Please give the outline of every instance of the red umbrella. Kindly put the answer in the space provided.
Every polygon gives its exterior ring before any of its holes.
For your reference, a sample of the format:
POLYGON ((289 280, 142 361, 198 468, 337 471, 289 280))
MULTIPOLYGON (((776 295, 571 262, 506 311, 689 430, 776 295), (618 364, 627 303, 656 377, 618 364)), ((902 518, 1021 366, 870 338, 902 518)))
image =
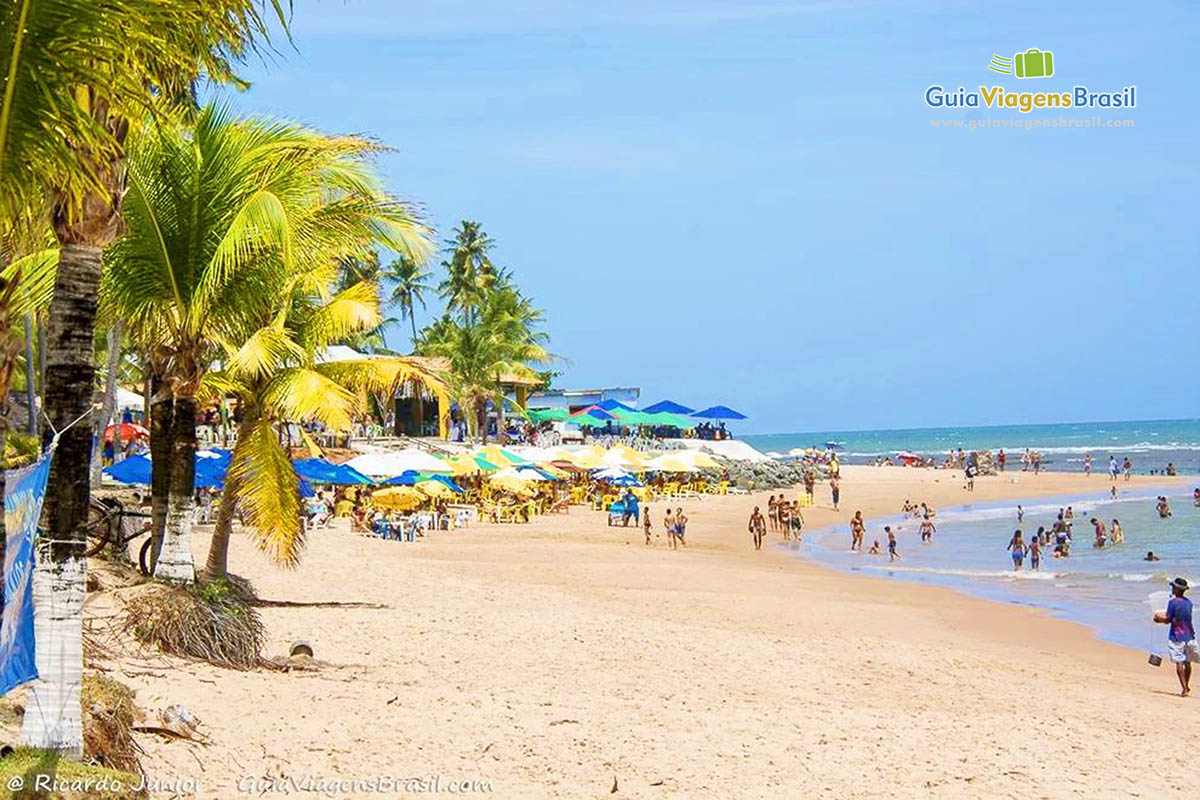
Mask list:
MULTIPOLYGON (((132 423, 121 423, 120 428, 121 439, 126 442, 141 438, 148 438, 150 434, 148 430, 143 426, 132 423)), ((104 442, 113 442, 116 426, 110 425, 105 431, 103 437, 104 442)))

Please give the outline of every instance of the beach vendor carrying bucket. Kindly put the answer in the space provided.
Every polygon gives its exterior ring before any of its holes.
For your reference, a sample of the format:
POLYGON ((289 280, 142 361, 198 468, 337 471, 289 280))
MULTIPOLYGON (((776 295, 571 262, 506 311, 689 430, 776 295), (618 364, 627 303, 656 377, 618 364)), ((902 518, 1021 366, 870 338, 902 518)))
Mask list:
MULTIPOLYGON (((1192 612, 1192 601, 1185 596, 1189 588, 1188 580, 1177 576, 1169 585, 1171 595, 1163 607, 1161 606, 1163 593, 1153 593, 1148 600, 1154 610, 1153 620, 1157 623, 1168 625, 1168 637, 1167 654, 1171 662, 1175 664, 1177 676, 1181 687, 1181 697, 1190 694, 1190 680, 1193 662, 1200 662, 1200 648, 1197 644, 1192 612)), ((1151 656, 1151 664, 1161 663, 1161 657, 1151 656)))

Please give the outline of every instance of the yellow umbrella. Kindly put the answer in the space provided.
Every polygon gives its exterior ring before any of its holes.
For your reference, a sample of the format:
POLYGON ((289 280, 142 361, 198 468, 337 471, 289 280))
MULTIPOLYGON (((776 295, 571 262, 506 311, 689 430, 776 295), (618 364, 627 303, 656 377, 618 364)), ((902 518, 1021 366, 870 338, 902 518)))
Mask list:
POLYGON ((689 450, 686 457, 692 465, 700 469, 711 468, 719 468, 722 466, 711 456, 697 450, 689 450))
POLYGON ((450 499, 456 496, 455 492, 443 483, 436 480, 427 480, 416 483, 416 488, 421 492, 431 498, 438 499, 450 499))
POLYGON ((370 498, 371 505, 392 510, 405 511, 415 509, 424 503, 427 498, 424 494, 413 487, 405 486, 394 486, 375 491, 370 498))
POLYGON ((528 463, 526 460, 496 445, 489 445, 475 451, 475 455, 484 457, 487 461, 500 467, 505 467, 520 464, 528 463))
POLYGON ((514 476, 505 476, 507 477, 495 478, 490 481, 491 485, 497 487, 514 494, 525 496, 531 496, 536 494, 536 488, 529 482, 521 480, 514 476))

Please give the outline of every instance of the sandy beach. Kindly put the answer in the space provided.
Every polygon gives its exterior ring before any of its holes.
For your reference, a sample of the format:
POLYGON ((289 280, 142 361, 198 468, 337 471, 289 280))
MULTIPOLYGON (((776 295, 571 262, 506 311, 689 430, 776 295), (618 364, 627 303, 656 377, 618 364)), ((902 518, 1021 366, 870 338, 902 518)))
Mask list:
MULTIPOLYGON (((496 797, 951 797, 1178 796, 1190 789, 1193 766, 1170 732, 1195 701, 1175 697, 1174 675, 1147 667, 1144 653, 1102 643, 1082 626, 936 588, 843 574, 810 565, 773 546, 753 551, 744 518, 766 495, 684 501, 690 519, 687 550, 671 552, 661 537, 644 547, 640 530, 607 527, 601 513, 580 510, 538 518, 530 525, 485 525, 402 544, 355 536, 341 528, 315 531, 299 570, 275 569, 240 535, 234 538, 231 570, 252 580, 262 599, 289 602, 260 609, 271 636, 267 655, 283 654, 294 640, 308 640, 325 667, 316 672, 234 672, 148 653, 100 664, 137 689, 138 704, 150 710, 182 702, 200 719, 209 747, 142 736, 147 772, 159 780, 196 779, 199 797, 267 796, 308 782, 384 779, 485 782, 496 797)), ((967 498, 957 472, 845 466, 840 513, 830 509, 828 486, 817 486, 817 508, 804 510, 809 527, 845 521, 856 508, 869 518, 895 513, 906 497, 946 508, 967 498)), ((1055 473, 980 478, 972 501, 1103 491, 1104 478, 1055 473)), ((325 797, 418 796, 343 783, 325 797)), ((114 596, 107 592, 88 597, 92 617, 113 613, 114 596)), ((193 543, 199 560, 208 544, 203 533, 193 543)))

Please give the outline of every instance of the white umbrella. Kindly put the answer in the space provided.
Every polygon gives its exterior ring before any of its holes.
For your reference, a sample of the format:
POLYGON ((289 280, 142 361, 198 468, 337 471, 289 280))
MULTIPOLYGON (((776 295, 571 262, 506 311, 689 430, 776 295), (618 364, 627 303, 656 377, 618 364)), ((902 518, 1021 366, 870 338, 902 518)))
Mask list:
POLYGON ((608 467, 595 473, 594 477, 601 479, 608 480, 627 478, 633 477, 631 473, 619 467, 608 467))
POLYGON ((393 477, 410 470, 421 472, 449 473, 453 471, 447 463, 417 448, 406 448, 399 451, 363 454, 345 463, 366 475, 374 477, 393 477))

